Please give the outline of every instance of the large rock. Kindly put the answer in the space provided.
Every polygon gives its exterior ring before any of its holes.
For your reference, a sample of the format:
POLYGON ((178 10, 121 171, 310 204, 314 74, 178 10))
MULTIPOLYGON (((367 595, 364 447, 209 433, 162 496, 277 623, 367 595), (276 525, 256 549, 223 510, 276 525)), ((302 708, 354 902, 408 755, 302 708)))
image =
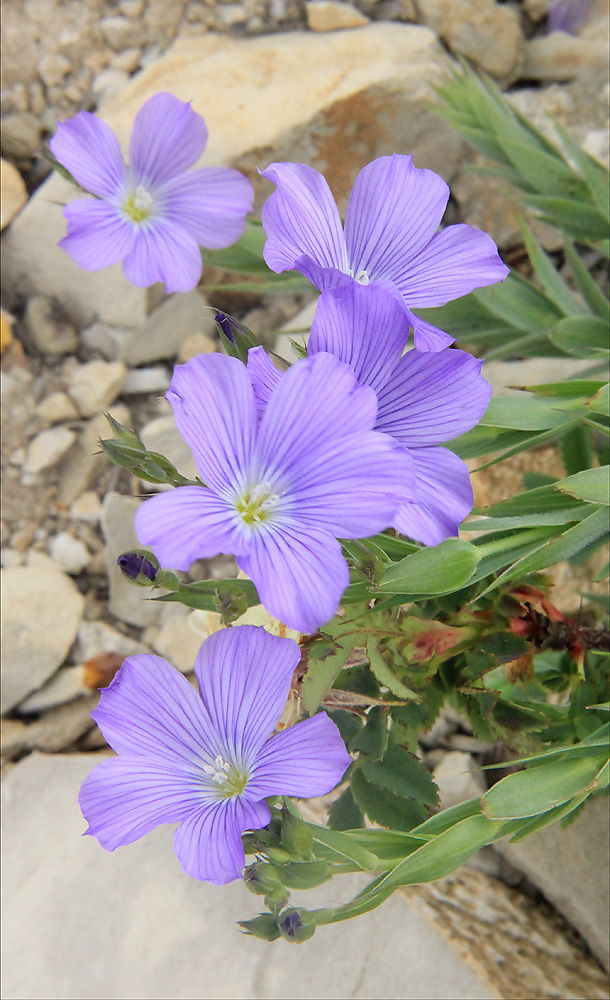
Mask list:
POLYGON ((419 18, 440 36, 453 52, 466 57, 477 66, 506 84, 514 80, 519 76, 523 63, 524 40, 517 11, 511 6, 498 4, 493 0, 462 0, 458 3, 453 0, 415 0, 419 18))
POLYGON ((108 493, 103 503, 100 521, 106 543, 105 554, 109 583, 109 596, 108 609, 111 614, 123 621, 133 625, 144 626, 150 625, 159 619, 162 605, 151 600, 149 591, 131 584, 123 576, 117 564, 117 557, 125 552, 142 547, 135 532, 134 521, 140 502, 137 498, 108 493))
MULTIPOLYGON (((274 159, 305 161, 325 172, 342 205, 359 169, 373 157, 393 152, 414 152, 417 165, 431 167, 449 180, 455 171, 463 146, 461 140, 425 107, 433 97, 432 85, 444 78, 451 63, 430 29, 410 24, 377 23, 355 31, 320 33, 288 33, 245 39, 233 39, 211 33, 177 40, 165 54, 131 80, 123 93, 105 105, 100 115, 115 129, 125 149, 136 112, 149 96, 167 90, 192 104, 205 117, 211 138, 201 164, 209 166, 231 165, 244 170, 256 185, 259 206, 272 188, 255 173, 274 159)), ((37 292, 57 296, 82 327, 98 319, 116 326, 136 327, 145 319, 150 303, 146 291, 128 284, 119 265, 97 272, 82 272, 56 242, 66 233, 61 204, 80 196, 70 184, 55 174, 38 191, 5 234, 3 261, 4 281, 9 297, 37 292)))
POLYGON ((48 679, 65 659, 75 638, 84 607, 84 599, 70 578, 58 570, 39 567, 16 567, 2 572, 2 713, 7 712, 48 679))
MULTIPOLYGON (((292 947, 280 941, 272 945, 241 935, 235 921, 251 917, 262 908, 239 881, 220 887, 194 881, 183 873, 172 851, 172 826, 161 827, 129 846, 107 854, 93 838, 81 836, 86 828, 76 801, 80 785, 102 754, 52 755, 33 754, 10 769, 3 784, 4 906, 11 919, 5 922, 4 996, 14 998, 48 997, 52 1000, 118 1000, 124 998, 215 1000, 222 998, 282 998, 367 997, 489 1000, 494 994, 455 952, 439 931, 431 928, 400 893, 366 916, 320 929, 303 947, 292 947), (203 972, 202 954, 209 951, 203 972)), ((330 884, 297 897, 308 907, 334 905, 364 886, 366 879, 343 876, 330 884)))

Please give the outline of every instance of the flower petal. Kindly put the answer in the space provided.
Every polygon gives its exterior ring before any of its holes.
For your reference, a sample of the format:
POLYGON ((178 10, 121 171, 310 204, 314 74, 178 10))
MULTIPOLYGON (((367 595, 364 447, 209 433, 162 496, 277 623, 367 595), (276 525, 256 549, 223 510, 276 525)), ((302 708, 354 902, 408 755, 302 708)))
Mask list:
POLYGON ((167 293, 190 291, 198 284, 202 269, 202 261, 200 251, 195 238, 184 229, 169 220, 156 217, 140 227, 136 232, 136 238, 131 251, 124 260, 123 265, 125 276, 130 282, 138 287, 147 287, 157 282, 165 282, 167 293))
POLYGON ((345 287, 323 292, 319 299, 308 343, 308 357, 318 352, 328 352, 353 368, 359 384, 371 386, 377 392, 388 378, 406 346, 409 333, 409 321, 402 306, 387 292, 378 286, 364 287, 354 282, 345 287))
POLYGON ((245 366, 238 359, 216 354, 195 357, 183 365, 176 366, 166 397, 172 406, 180 434, 193 451, 202 479, 217 492, 232 494, 250 465, 257 424, 254 392, 245 366))
POLYGON ((304 798, 326 794, 336 786, 352 762, 336 725, 325 712, 321 712, 284 730, 267 741, 258 755, 247 792, 260 797, 277 794, 282 794, 304 798))
POLYGON ((91 199, 81 199, 64 206, 64 216, 68 222, 67 235, 57 244, 69 253, 77 265, 85 270, 95 271, 119 262, 130 253, 135 241, 135 229, 117 209, 104 201, 91 199))
POLYGON ((369 278, 388 278, 398 283, 412 259, 429 243, 439 226, 449 197, 449 188, 439 175, 428 169, 419 169, 413 166, 412 156, 395 154, 376 159, 365 166, 358 175, 350 196, 346 214, 345 233, 349 264, 354 275, 364 270, 369 278))
MULTIPOLYGON (((296 268, 317 284, 307 271, 307 261, 346 273, 347 260, 341 220, 331 191, 323 175, 310 166, 298 163, 272 163, 260 174, 276 185, 276 190, 265 202, 262 212, 262 222, 267 238, 263 255, 268 265, 275 273, 296 268), (305 268, 299 264, 302 258, 305 268)), ((322 276, 316 271, 318 279, 322 276)))
POLYGON ((263 347, 259 346, 248 351, 247 370, 254 390, 259 418, 261 418, 273 390, 279 382, 283 374, 273 363, 263 347))
POLYGON ((182 101, 170 93, 161 92, 150 98, 138 111, 134 123, 130 141, 130 168, 135 184, 150 189, 189 169, 201 157, 207 142, 207 129, 203 117, 195 112, 189 102, 182 101))
POLYGON ((99 705, 91 714, 110 746, 117 752, 157 759, 177 770, 187 771, 219 753, 219 744, 202 701, 185 677, 161 657, 148 654, 137 654, 127 658, 108 687, 102 691, 99 705))
POLYGON ((421 252, 409 262, 396 282, 404 296, 409 308, 421 308, 441 306, 478 288, 504 280, 510 271, 500 259, 496 245, 489 235, 471 226, 460 224, 450 226, 435 235, 421 252))
POLYGON ((120 757, 102 761, 83 782, 79 796, 79 806, 89 826, 86 833, 95 837, 108 852, 133 842, 161 824, 178 822, 190 814, 202 797, 196 777, 179 767, 172 761, 152 760, 140 757, 120 757))
POLYGON ((236 170, 225 168, 204 168, 189 171, 170 180, 157 195, 157 202, 163 215, 192 235, 200 246, 212 249, 228 247, 234 243, 244 234, 246 214, 252 210, 253 190, 248 179, 236 170))
POLYGON ((80 186, 98 196, 108 198, 116 197, 125 184, 125 169, 118 140, 110 127, 95 115, 87 111, 80 111, 72 118, 58 125, 55 135, 50 139, 49 144, 52 153, 59 163, 67 169, 80 186))
POLYGON ((387 436, 372 431, 377 409, 376 395, 369 386, 358 386, 353 370, 330 354, 319 353, 295 363, 283 376, 271 395, 261 422, 257 448, 265 479, 274 484, 275 489, 285 493, 284 513, 301 525, 311 525, 340 537, 357 538, 376 533, 391 523, 398 502, 415 498, 414 472, 407 452, 387 436))
POLYGON ((413 448, 412 453, 417 471, 417 481, 420 498, 418 502, 404 505, 395 519, 394 526, 399 532, 427 545, 435 545, 450 537, 457 536, 459 525, 470 512, 473 505, 473 493, 468 468, 462 460, 447 448, 413 448))
POLYGON ((431 352, 435 353, 449 347, 456 339, 446 332, 430 323, 425 321, 410 311, 411 310, 405 310, 413 328, 414 336, 414 344, 416 349, 421 352, 431 352))
POLYGON ((303 633, 312 633, 332 617, 349 582, 349 571, 338 541, 327 532, 308 525, 304 531, 291 523, 286 528, 278 526, 257 536, 247 555, 237 557, 238 566, 254 581, 262 604, 268 612, 293 629, 303 633))
POLYGON ((202 700, 226 751, 233 755, 234 763, 249 763, 272 733, 286 706, 292 677, 301 657, 300 648, 293 640, 270 635, 264 628, 244 625, 222 630, 211 635, 201 646, 194 666, 202 700))
POLYGON ((245 854, 241 839, 241 834, 247 830, 260 829, 270 821, 270 810, 265 801, 254 803, 237 798, 223 800, 209 807, 195 812, 182 823, 174 835, 174 850, 185 872, 193 878, 217 884, 225 884, 241 877, 245 864, 245 854))
POLYGON ((447 349, 434 353, 427 353, 411 350, 401 358, 392 376, 379 392, 379 410, 376 428, 392 436, 408 448, 433 445, 453 439, 473 427, 483 416, 491 396, 491 388, 481 374, 482 362, 465 352, 452 349, 447 349))
POLYGON ((211 490, 197 486, 184 486, 155 495, 146 501, 137 509, 135 521, 136 532, 142 545, 150 546, 162 566, 178 570, 186 571, 197 558, 208 558, 223 553, 236 553, 244 549, 243 533, 235 522, 235 512, 224 499, 216 496, 211 490))

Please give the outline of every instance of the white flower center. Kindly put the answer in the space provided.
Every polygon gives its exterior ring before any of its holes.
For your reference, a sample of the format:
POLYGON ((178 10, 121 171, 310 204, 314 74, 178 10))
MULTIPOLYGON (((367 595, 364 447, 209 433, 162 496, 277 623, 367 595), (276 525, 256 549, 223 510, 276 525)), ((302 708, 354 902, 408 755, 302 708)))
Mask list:
POLYGON ((221 755, 218 755, 213 764, 203 764, 203 771, 210 777, 213 784, 217 786, 222 795, 229 797, 240 794, 247 783, 248 775, 243 769, 239 769, 224 761, 221 755))
POLYGON ((136 189, 136 190, 128 195, 123 205, 123 210, 133 222, 141 222, 145 220, 150 216, 153 203, 153 196, 140 185, 136 189))
POLYGON ((355 281, 362 285, 367 285, 370 283, 370 279, 365 269, 358 270, 355 274, 353 269, 347 268, 347 273, 354 278, 355 281))
POLYGON ((270 519, 275 511, 280 501, 280 496, 274 492, 271 483, 264 481, 248 489, 235 501, 235 507, 245 524, 250 525, 260 524, 270 519))

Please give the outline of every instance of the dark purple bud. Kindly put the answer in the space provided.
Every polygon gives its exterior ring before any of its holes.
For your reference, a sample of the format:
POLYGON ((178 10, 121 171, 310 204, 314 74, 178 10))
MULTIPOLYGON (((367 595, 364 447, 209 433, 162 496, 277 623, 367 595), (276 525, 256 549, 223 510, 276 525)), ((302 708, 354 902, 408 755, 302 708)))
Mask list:
POLYGON ((284 935, 288 937, 295 938, 303 925, 300 915, 297 911, 293 911, 281 921, 281 929, 284 935))
POLYGON ((231 343, 234 343, 234 336, 230 319, 224 312, 217 311, 215 315, 215 321, 222 330, 224 334, 231 343))
POLYGON ((119 556, 117 560, 119 567, 124 574, 134 580, 142 576, 152 582, 155 580, 158 571, 156 566, 142 554, 137 552, 128 552, 119 556))
POLYGON ((572 34, 577 34, 587 18, 591 5, 591 0, 551 0, 549 7, 549 12, 547 26, 549 32, 556 31, 561 31, 572 34))
POLYGON ((315 917, 308 910, 291 908, 278 918, 278 926, 282 937, 287 941, 293 943, 301 943, 312 937, 315 932, 316 926, 315 917))

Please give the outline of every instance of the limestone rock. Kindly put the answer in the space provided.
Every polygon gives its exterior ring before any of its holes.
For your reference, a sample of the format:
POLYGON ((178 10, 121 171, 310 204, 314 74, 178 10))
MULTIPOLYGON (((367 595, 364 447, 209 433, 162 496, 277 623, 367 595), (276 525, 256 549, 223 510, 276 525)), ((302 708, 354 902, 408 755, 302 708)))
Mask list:
POLYGON ((370 19, 351 4, 337 0, 308 0, 305 6, 308 25, 312 30, 320 32, 365 26, 370 23, 370 19))
POLYGON ((86 491, 70 506, 70 518, 73 520, 95 523, 99 521, 101 510, 101 504, 99 498, 95 492, 91 491, 86 491))
POLYGON ((5 116, 2 121, 2 149, 5 155, 21 160, 28 160, 38 152, 41 128, 38 118, 29 112, 25 111, 5 116))
POLYGON ((112 615, 130 624, 142 626, 150 625, 159 619, 162 605, 150 600, 150 592, 131 584, 124 579, 117 564, 117 557, 124 552, 141 547, 134 528, 135 513, 141 503, 138 499, 110 493, 106 497, 102 506, 101 525, 106 542, 105 556, 109 582, 109 600, 108 609, 112 615))
MULTIPOLYGON (((96 478, 107 465, 107 460, 99 452, 99 439, 111 436, 109 425, 104 415, 100 413, 95 417, 87 421, 79 432, 77 442, 62 464, 58 501, 67 505, 72 504, 80 494, 94 485, 96 478)), ((122 404, 118 404, 107 411, 120 423, 128 427, 132 421, 129 409, 122 404)))
POLYGON ((510 6, 497 4, 494 0, 460 0, 460 4, 452 0, 415 0, 421 20, 439 35, 455 53, 466 57, 476 65, 506 84, 518 78, 522 66, 524 41, 517 11, 510 6))
POLYGON ((37 65, 37 71, 40 78, 47 88, 59 85, 71 70, 71 63, 67 58, 59 53, 48 53, 41 58, 37 65))
POLYGON ((70 380, 68 392, 82 416, 90 417, 106 409, 114 402, 124 383, 127 371, 125 365, 119 361, 113 362, 91 361, 75 369, 70 380))
POLYGON ((100 22, 100 27, 104 37, 112 49, 119 51, 129 47, 133 43, 134 29, 134 25, 125 17, 119 15, 103 18, 100 22))
POLYGON ((2 572, 3 601, 2 606, 3 625, 2 632, 3 664, 2 675, 2 713, 8 711, 49 678, 64 660, 74 640, 84 607, 84 599, 70 578, 60 571, 31 567, 17 567, 2 572))
POLYGON ((81 343, 91 352, 99 352, 105 359, 113 361, 119 359, 124 343, 131 332, 123 328, 113 326, 103 322, 95 322, 81 332, 81 343))
POLYGON ((90 560, 90 554, 85 544, 69 532, 64 531, 53 537, 49 544, 49 552, 53 561, 57 563, 68 575, 77 575, 85 569, 90 560))
POLYGON ((75 656, 81 661, 88 662, 106 654, 116 654, 123 657, 149 652, 149 648, 143 643, 131 638, 104 622, 97 621, 82 621, 79 627, 75 649, 75 656))
POLYGON ((484 794, 486 787, 481 772, 477 767, 470 753, 456 750, 446 753, 435 769, 433 774, 434 780, 439 788, 441 808, 448 808, 469 799, 479 797, 484 794))
POLYGON ((154 393, 162 396, 169 386, 171 375, 168 369, 163 364, 146 368, 137 368, 128 372, 124 382, 122 391, 124 396, 154 393))
POLYGON ((64 704, 84 695, 91 695, 91 688, 85 684, 85 668, 83 664, 71 667, 63 667, 42 687, 19 704, 19 714, 24 715, 41 712, 58 705, 64 704))
MULTIPOLYGON (((193 453, 178 431, 173 414, 156 418, 148 423, 140 432, 140 438, 148 450, 157 452, 168 458, 181 474, 187 478, 194 479, 198 473, 193 453)), ((144 484, 149 487, 154 484, 144 484)))
POLYGON ((62 459, 71 448, 76 439, 75 433, 66 427, 60 426, 42 431, 31 440, 28 446, 26 458, 23 467, 25 473, 35 474, 55 465, 62 459))
POLYGON ((62 392, 56 392, 43 399, 36 407, 36 412, 39 418, 46 423, 51 424, 55 424, 70 420, 79 419, 79 414, 74 404, 68 395, 62 392))
POLYGON ((25 184, 18 170, 9 162, 3 159, 0 163, 0 230, 4 229, 17 214, 26 202, 28 197, 25 184))
POLYGON ((213 353, 216 349, 216 343, 212 338, 204 333, 194 333, 185 339, 180 348, 178 355, 178 362, 182 364, 200 354, 213 353))
POLYGON ((207 636, 196 630, 190 623, 190 609, 178 604, 170 604, 163 607, 162 623, 155 635, 150 637, 150 643, 155 652, 164 658, 183 673, 192 672, 198 651, 202 643, 207 636))
POLYGON ((66 320, 56 299, 51 299, 43 295, 36 294, 29 298, 24 315, 23 322, 24 333, 29 344, 37 350, 45 354, 55 356, 74 353, 78 344, 78 337, 74 326, 66 320))
POLYGON ((181 345, 186 338, 202 331, 214 321, 210 310, 205 310, 205 301, 197 291, 193 291, 176 294, 167 297, 140 328, 130 333, 123 344, 120 357, 128 366, 133 367, 154 361, 172 358, 178 354, 181 345))
POLYGON ((596 38, 575 37, 562 31, 554 31, 549 34, 533 38, 525 44, 525 58, 522 75, 527 79, 549 81, 570 80, 582 74, 597 71, 607 76, 607 70, 610 47, 606 31, 596 38))

